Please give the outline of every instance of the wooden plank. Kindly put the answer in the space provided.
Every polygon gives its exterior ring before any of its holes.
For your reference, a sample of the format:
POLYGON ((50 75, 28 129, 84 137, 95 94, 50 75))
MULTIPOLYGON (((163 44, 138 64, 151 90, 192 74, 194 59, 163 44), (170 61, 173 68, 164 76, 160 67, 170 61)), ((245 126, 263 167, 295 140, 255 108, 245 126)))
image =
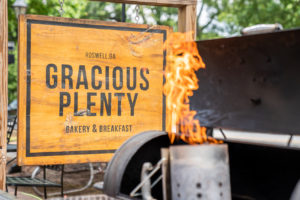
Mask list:
POLYGON ((163 43, 169 31, 169 27, 141 25, 90 20, 82 20, 31 15, 21 16, 19 30, 19 91, 18 100, 19 104, 18 137, 18 165, 64 164, 69 163, 100 162, 109 161, 116 149, 131 136, 146 130, 164 130, 165 107, 162 93, 163 85, 163 69, 166 62, 166 55, 163 49, 163 43), (83 112, 83 116, 78 115, 83 112))
POLYGON ((188 32, 193 31, 194 33, 194 38, 191 38, 195 40, 196 38, 196 5, 187 5, 189 6, 185 6, 178 9, 178 31, 181 32, 188 32))
POLYGON ((7 123, 7 113, 8 95, 7 91, 8 61, 8 48, 7 44, 8 40, 7 9, 7 1, 0 1, 0 47, 1 45, 0 52, 0 146, 1 144, 0 153, 0 189, 3 190, 5 189, 5 184, 6 170, 5 172, 6 164, 6 145, 7 123))
POLYGON ((93 1, 97 1, 108 2, 117 3, 134 4, 148 5, 157 6, 177 7, 180 7, 188 5, 195 5, 197 4, 197 0, 91 0, 93 1))

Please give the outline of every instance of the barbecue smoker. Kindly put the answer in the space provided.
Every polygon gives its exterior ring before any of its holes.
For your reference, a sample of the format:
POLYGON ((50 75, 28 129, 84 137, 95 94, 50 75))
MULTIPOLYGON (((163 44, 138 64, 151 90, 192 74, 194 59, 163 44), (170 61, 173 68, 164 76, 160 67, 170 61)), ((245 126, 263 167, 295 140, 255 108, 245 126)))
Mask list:
POLYGON ((207 130, 214 130, 221 129, 222 134, 228 130, 239 130, 254 133, 267 133, 291 136, 286 146, 271 144, 273 141, 262 141, 258 143, 228 139, 224 133, 224 145, 215 145, 189 146, 179 142, 171 145, 166 133, 161 131, 150 131, 139 134, 131 138, 123 144, 115 154, 108 166, 104 181, 104 190, 106 194, 122 199, 235 199, 243 200, 262 199, 280 200, 289 199, 300 199, 300 170, 300 149, 291 146, 292 135, 300 135, 300 29, 250 35, 239 37, 201 41, 197 42, 199 52, 206 64, 206 69, 197 71, 200 87, 190 99, 191 109, 197 111, 197 116, 202 126, 211 127, 207 130))

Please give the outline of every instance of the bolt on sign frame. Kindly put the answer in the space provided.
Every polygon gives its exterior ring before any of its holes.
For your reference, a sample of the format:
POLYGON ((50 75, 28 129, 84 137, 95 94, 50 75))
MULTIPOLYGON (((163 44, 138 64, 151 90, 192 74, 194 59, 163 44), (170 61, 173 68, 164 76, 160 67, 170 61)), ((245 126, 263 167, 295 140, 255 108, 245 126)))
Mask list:
POLYGON ((109 22, 28 15, 21 15, 19 19, 19 63, 18 104, 18 165, 25 165, 66 164, 71 163, 100 162, 109 161, 116 149, 126 140, 130 137, 145 130, 164 130, 165 114, 165 107, 163 93, 163 69, 166 64, 166 52, 162 47, 171 29, 165 26, 152 26, 136 24, 109 22))
POLYGON ((193 31, 194 33, 194 39, 196 39, 196 12, 197 0, 90 0, 93 1, 111 2, 116 3, 135 4, 148 5, 155 6, 159 6, 174 7, 178 8, 178 31, 181 32, 186 32, 193 31))

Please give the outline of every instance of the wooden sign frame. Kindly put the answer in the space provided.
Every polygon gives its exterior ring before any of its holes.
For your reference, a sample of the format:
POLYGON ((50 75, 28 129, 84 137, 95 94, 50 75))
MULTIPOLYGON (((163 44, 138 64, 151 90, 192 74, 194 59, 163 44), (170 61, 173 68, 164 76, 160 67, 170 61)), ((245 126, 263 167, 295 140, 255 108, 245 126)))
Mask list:
POLYGON ((0 189, 5 190, 6 170, 6 148, 7 144, 6 140, 7 130, 7 122, 8 116, 7 118, 8 95, 8 79, 7 81, 8 75, 8 29, 7 6, 7 0, 2 0, 0 3, 0 160, 0 189))
MULTIPOLYGON (((146 130, 165 130, 165 98, 162 93, 163 83, 163 69, 166 64, 166 52, 163 48, 163 43, 171 29, 165 26, 150 27, 146 25, 96 21, 29 15, 19 17, 19 53, 18 122, 18 165, 39 165, 96 162, 105 162, 109 161, 116 149, 127 139, 133 135, 146 130), (86 88, 84 84, 77 88, 67 88, 67 82, 63 82, 59 70, 63 68, 69 61, 72 68, 72 74, 77 78, 76 69, 79 76, 82 63, 87 63, 85 67, 87 80, 93 79, 92 75, 89 76, 92 67, 102 68, 102 72, 96 71, 102 75, 103 81, 109 76, 111 87, 117 89, 112 83, 116 78, 106 74, 107 71, 114 71, 116 67, 108 70, 103 67, 104 63, 115 66, 119 65, 125 69, 128 77, 128 66, 134 65, 139 73, 135 79, 139 81, 134 98, 129 96, 133 90, 126 89, 130 107, 125 105, 124 100, 121 104, 124 108, 126 116, 119 116, 120 100, 110 100, 117 102, 115 108, 111 108, 109 120, 101 116, 100 108, 96 109, 94 104, 99 104, 97 99, 84 116, 80 116, 76 114, 81 101, 87 101, 80 105, 89 105, 89 100, 79 100, 90 98, 83 95, 102 91, 86 88), (108 61, 105 54, 90 58, 87 49, 95 49, 94 45, 104 50, 115 34, 116 38, 112 40, 117 47, 114 47, 117 59, 108 61), (115 131, 116 135, 110 134, 111 130, 102 131, 102 125, 95 125, 97 132, 90 131, 99 120, 103 123, 115 125, 116 121, 125 124, 130 122, 134 130, 122 135, 120 127, 110 127, 115 129, 120 128, 119 132, 115 131), (127 42, 123 39, 129 36, 143 34, 141 41, 133 42, 137 50, 130 49, 126 52, 127 42), (87 127, 85 136, 80 131, 72 134, 76 127, 73 122, 87 127), (46 81, 54 75, 47 75, 50 70, 57 77, 54 82, 46 81), (101 34, 111 37, 110 39, 96 40, 101 34), (137 99, 137 95, 139 99, 135 103, 136 110, 132 112, 133 99, 137 99), (70 97, 60 96, 62 92, 70 93, 70 97), (143 57, 134 55, 139 51, 143 51, 143 57), (61 113, 61 104, 67 105, 61 113), (59 44, 61 48, 55 48, 55 41, 59 44), (127 66, 123 58, 129 58, 127 66), (72 112, 69 119, 67 113, 72 112), (143 89, 148 84, 147 91, 143 89), (76 101, 75 93, 78 92, 76 101), (147 77, 147 84, 144 77, 147 77), (143 109, 146 104, 147 109, 143 109)), ((78 85, 79 77, 76 84, 74 79, 73 85, 78 85)), ((107 106, 103 109, 108 113, 107 106)), ((100 99, 102 107, 102 93, 100 99)), ((103 82, 103 91, 106 82, 103 82)), ((121 85, 127 85, 123 81, 121 85)), ((93 78, 98 81, 102 80, 93 78)))

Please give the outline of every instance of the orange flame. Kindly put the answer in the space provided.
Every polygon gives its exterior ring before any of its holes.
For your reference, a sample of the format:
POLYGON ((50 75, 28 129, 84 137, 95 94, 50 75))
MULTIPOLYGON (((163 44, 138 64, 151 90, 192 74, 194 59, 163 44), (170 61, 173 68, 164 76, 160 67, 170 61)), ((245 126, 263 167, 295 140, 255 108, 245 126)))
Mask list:
POLYGON ((179 138, 184 141, 191 144, 214 143, 220 143, 212 137, 207 137, 205 127, 201 127, 199 121, 194 119, 194 116, 198 113, 195 111, 190 111, 189 97, 193 95, 193 90, 198 90, 198 80, 195 71, 201 68, 205 68, 205 64, 200 56, 195 42, 191 41, 193 33, 173 33, 164 44, 164 48, 168 50, 168 64, 164 73, 166 81, 164 85, 164 94, 166 95, 167 117, 166 131, 168 132, 171 143, 174 143, 175 138, 179 138))

